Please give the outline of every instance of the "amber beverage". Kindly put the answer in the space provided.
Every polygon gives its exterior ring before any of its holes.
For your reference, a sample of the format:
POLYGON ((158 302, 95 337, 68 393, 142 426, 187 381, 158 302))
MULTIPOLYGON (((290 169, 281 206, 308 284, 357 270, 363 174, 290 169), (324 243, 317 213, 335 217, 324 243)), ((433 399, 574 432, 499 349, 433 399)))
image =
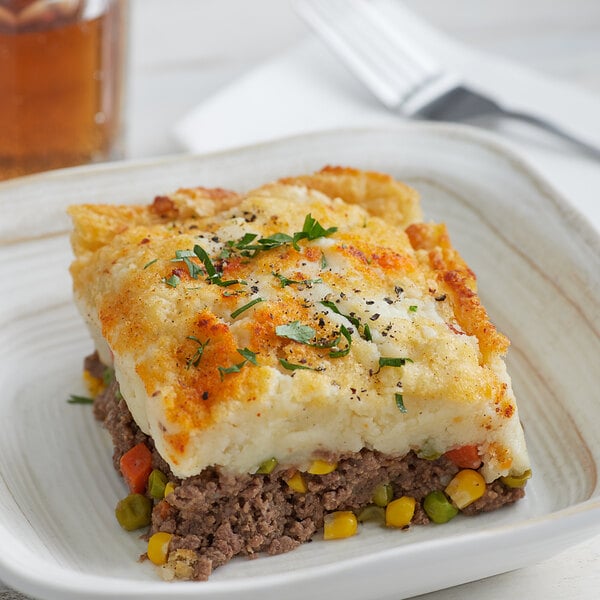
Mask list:
POLYGON ((114 158, 121 153, 121 116, 122 112, 126 6, 124 0, 0 0, 0 180, 35 172, 114 158))

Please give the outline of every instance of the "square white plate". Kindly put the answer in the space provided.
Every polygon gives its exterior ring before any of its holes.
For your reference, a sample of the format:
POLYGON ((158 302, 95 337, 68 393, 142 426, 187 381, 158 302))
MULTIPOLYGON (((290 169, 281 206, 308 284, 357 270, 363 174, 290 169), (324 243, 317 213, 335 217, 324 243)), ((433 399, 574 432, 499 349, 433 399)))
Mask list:
POLYGON ((0 185, 0 503, 0 578, 19 590, 46 599, 160 598, 301 599, 327 594, 347 600, 406 597, 521 567, 543 559, 600 530, 598 359, 600 352, 600 242, 596 233, 520 160, 484 136, 464 127, 410 124, 390 130, 363 130, 322 133, 206 156, 188 156, 131 164, 103 165, 50 173, 0 185), (513 340, 508 360, 535 470, 524 500, 512 507, 473 518, 460 517, 443 526, 415 527, 404 533, 366 526, 352 539, 334 542, 315 541, 287 554, 250 561, 241 558, 217 570, 208 583, 161 583, 149 564, 135 562, 145 548, 138 535, 121 531, 113 516, 114 506, 126 489, 111 465, 112 448, 107 435, 94 420, 89 407, 66 404, 69 393, 83 392, 80 364, 93 347, 71 301, 69 227, 64 208, 74 202, 147 202, 178 187, 200 185, 246 190, 277 177, 316 170, 329 163, 390 172, 420 190, 427 219, 447 222, 453 241, 478 276, 482 298, 496 325, 513 340))

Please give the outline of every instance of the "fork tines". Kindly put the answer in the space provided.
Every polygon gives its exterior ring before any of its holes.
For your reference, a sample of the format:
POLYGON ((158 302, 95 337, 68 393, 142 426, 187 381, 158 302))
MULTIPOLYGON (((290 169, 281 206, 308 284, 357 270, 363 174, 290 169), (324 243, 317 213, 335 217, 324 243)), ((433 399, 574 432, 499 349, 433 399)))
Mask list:
POLYGON ((420 88, 443 75, 441 66, 423 51, 407 32, 398 30, 374 4, 366 0, 302 0, 296 3, 296 8, 301 15, 332 49, 387 107, 396 108, 401 105, 420 88))

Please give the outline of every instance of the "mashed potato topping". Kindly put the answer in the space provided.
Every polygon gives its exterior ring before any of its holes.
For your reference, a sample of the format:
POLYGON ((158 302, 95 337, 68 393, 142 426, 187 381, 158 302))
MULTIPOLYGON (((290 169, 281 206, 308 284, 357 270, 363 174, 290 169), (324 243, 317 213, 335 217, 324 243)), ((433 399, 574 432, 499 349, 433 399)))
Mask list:
POLYGON ((306 466, 314 456, 356 452, 364 447, 402 456, 411 450, 433 456, 467 444, 477 446, 484 463, 481 471, 488 482, 502 475, 523 473, 529 465, 516 405, 502 357, 509 343, 492 325, 477 295, 474 275, 453 248, 443 225, 422 223, 416 192, 388 176, 350 169, 328 168, 313 175, 284 179, 243 195, 220 189, 195 188, 157 197, 149 207, 80 205, 69 209, 75 225, 72 241, 76 257, 72 267, 76 301, 89 326, 104 364, 113 364, 121 392, 138 426, 147 433, 176 476, 189 477, 214 464, 235 472, 251 472, 272 456, 282 465, 306 466))

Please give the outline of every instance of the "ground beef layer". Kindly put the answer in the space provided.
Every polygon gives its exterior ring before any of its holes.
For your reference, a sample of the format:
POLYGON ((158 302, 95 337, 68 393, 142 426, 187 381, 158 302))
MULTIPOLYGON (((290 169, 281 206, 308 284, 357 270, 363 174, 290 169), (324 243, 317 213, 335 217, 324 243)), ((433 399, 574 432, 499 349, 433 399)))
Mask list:
MULTIPOLYGON (((412 452, 403 457, 392 456, 366 449, 361 452, 339 456, 336 470, 326 475, 303 474, 308 491, 304 494, 293 491, 286 482, 294 474, 294 469, 277 469, 270 474, 231 474, 217 467, 204 469, 199 475, 181 480, 172 474, 168 465, 155 450, 152 440, 138 428, 119 392, 117 382, 113 380, 94 401, 94 413, 111 434, 114 445, 113 463, 118 471, 120 457, 137 443, 144 442, 152 451, 154 468, 160 469, 176 486, 174 492, 154 504, 150 534, 161 531, 173 534, 169 547, 169 560, 162 573, 165 578, 206 580, 214 569, 239 555, 254 556, 259 553, 276 554, 288 551, 309 540, 322 528, 325 514, 340 510, 359 511, 371 503, 374 488, 381 484, 391 484, 395 497, 410 496, 417 500, 415 514, 411 524, 427 524, 429 520, 421 505, 423 499, 431 491, 443 489, 459 469, 443 456, 435 460, 421 459, 412 452)), ((488 485, 484 495, 461 512, 470 515, 499 508, 523 497, 524 489, 505 487, 499 480, 488 485)), ((86 359, 85 368, 94 375, 101 376, 105 369, 95 355, 86 359)))

